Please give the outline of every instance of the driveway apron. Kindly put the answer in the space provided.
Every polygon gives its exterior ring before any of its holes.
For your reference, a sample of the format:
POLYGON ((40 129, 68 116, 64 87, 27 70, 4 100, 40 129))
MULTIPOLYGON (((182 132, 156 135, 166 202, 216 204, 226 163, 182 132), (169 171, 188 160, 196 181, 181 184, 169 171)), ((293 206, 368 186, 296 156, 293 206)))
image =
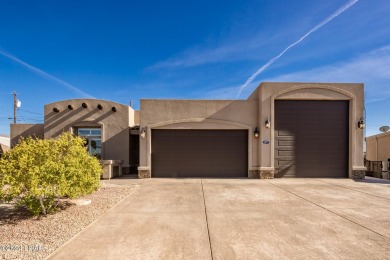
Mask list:
POLYGON ((49 259, 287 259, 390 259, 390 187, 385 183, 355 182, 349 179, 280 179, 266 180, 244 179, 152 179, 143 183, 141 187, 64 245, 51 255, 49 259))
POLYGON ((54 253, 49 259, 210 259, 211 255, 205 214, 201 180, 163 180, 152 179, 144 184, 137 190, 95 222, 54 253))

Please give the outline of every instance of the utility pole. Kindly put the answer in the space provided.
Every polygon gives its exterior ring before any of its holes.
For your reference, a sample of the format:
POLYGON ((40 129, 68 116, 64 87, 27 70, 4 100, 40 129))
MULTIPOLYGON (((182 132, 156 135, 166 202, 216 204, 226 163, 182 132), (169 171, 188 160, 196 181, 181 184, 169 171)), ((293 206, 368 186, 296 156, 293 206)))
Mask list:
POLYGON ((17 121, 16 117, 17 109, 17 96, 15 91, 13 92, 14 102, 14 115, 13 120, 14 118, 14 124, 16 124, 16 119, 17 121))

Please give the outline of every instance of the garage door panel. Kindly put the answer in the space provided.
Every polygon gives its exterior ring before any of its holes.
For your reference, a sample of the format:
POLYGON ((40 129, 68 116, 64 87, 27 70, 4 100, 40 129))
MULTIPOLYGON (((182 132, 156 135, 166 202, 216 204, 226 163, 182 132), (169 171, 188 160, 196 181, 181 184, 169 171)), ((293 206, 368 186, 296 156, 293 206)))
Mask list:
POLYGON ((248 153, 248 131, 244 130, 152 130, 152 177, 247 177, 248 153))
POLYGON ((283 147, 286 146, 293 146, 295 142, 296 141, 290 140, 278 140, 277 142, 279 146, 283 147))
POLYGON ((285 138, 294 139, 293 132, 291 131, 286 131, 282 130, 278 132, 278 137, 282 137, 285 138))
POLYGON ((294 154, 295 154, 293 150, 279 150, 277 154, 279 156, 287 156, 285 157, 290 156, 294 156, 294 154))
POLYGON ((275 172, 275 176, 276 178, 287 177, 295 177, 296 168, 294 164, 292 164, 287 166, 281 167, 276 167, 277 171, 275 172))
POLYGON ((335 142, 339 142, 343 141, 343 143, 345 139, 345 135, 349 134, 347 133, 339 133, 333 132, 330 132, 322 134, 322 137, 332 141, 335 142))
POLYGON ((275 160, 275 177, 347 177, 348 171, 348 139, 349 105, 348 101, 311 101, 277 100, 275 103, 275 152, 274 156, 275 160), (290 167, 286 170, 285 163, 289 161, 290 167), (282 136, 289 136, 290 140, 284 140, 282 136), (287 146, 289 147, 288 152, 284 152, 287 146), (287 122, 284 121, 288 118, 287 122))
POLYGON ((295 159, 294 161, 292 157, 289 161, 289 159, 284 158, 279 160, 278 159, 278 164, 279 166, 284 165, 292 165, 295 163, 295 159))
POLYGON ((340 143, 341 141, 345 141, 341 138, 339 140, 335 141, 333 141, 333 140, 326 143, 321 143, 321 147, 319 148, 333 150, 338 151, 340 148, 343 149, 348 146, 341 144, 340 143))

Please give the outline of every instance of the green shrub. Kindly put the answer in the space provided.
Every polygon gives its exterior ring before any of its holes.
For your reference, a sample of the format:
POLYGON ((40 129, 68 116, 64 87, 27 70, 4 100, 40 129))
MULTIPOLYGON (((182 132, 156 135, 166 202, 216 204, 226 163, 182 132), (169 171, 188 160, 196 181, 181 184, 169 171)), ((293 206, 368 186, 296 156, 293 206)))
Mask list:
POLYGON ((43 140, 30 138, 24 139, 16 146, 5 154, 0 160, 0 200, 8 202, 13 200, 19 205, 27 207, 34 215, 45 214, 55 211, 58 199, 62 197, 76 198, 82 195, 91 193, 99 188, 102 169, 98 159, 88 154, 84 145, 84 140, 69 133, 65 132, 56 139, 51 139, 43 140))

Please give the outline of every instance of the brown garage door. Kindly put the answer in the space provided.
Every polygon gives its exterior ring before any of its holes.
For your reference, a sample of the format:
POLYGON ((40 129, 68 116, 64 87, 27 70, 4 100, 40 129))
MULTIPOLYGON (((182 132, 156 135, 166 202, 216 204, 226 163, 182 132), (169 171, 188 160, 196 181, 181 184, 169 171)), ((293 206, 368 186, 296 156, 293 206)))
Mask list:
POLYGON ((240 130, 152 130, 152 177, 206 177, 217 178, 247 177, 248 153, 248 131, 240 130))
POLYGON ((297 101, 277 100, 275 103, 275 149, 274 153, 275 159, 275 177, 348 177, 348 139, 349 105, 348 101, 297 101))

